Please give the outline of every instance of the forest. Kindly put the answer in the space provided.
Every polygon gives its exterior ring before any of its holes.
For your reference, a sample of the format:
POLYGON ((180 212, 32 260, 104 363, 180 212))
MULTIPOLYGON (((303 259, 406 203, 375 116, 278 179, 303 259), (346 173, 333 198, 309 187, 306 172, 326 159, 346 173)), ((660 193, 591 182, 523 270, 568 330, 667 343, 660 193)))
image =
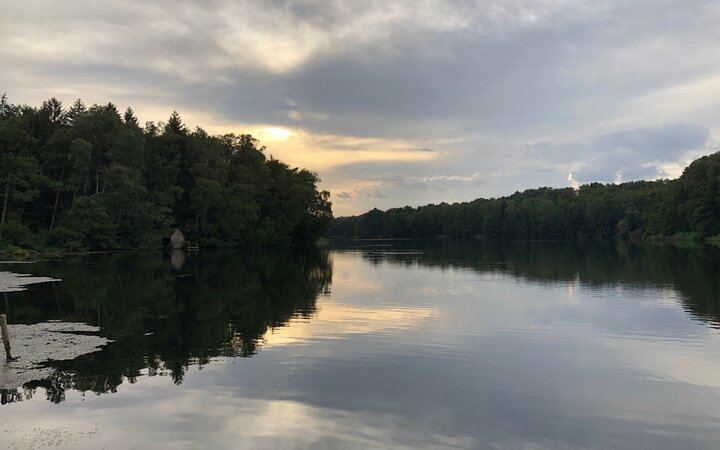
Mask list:
POLYGON ((326 233, 332 219, 329 192, 317 189, 318 176, 308 170, 293 168, 265 154, 265 148, 249 134, 210 135, 199 127, 190 131, 175 111, 166 122, 146 122, 142 127, 131 107, 122 114, 114 104, 88 106, 78 99, 67 110, 59 100, 52 98, 38 107, 11 104, 4 94, 0 99, 0 250, 32 249, 73 251, 158 248, 171 230, 180 228, 191 244, 214 247, 261 246, 313 244, 326 233))
POLYGON ((480 237, 523 240, 538 239, 608 239, 613 238, 639 240, 667 237, 686 240, 705 240, 720 241, 720 152, 696 160, 685 169, 681 177, 675 180, 640 181, 617 184, 592 183, 575 188, 545 188, 531 189, 501 198, 479 199, 464 203, 428 205, 417 208, 407 207, 383 211, 375 209, 359 216, 335 218, 330 231, 330 236, 345 237, 427 238, 440 236, 459 237, 480 237))

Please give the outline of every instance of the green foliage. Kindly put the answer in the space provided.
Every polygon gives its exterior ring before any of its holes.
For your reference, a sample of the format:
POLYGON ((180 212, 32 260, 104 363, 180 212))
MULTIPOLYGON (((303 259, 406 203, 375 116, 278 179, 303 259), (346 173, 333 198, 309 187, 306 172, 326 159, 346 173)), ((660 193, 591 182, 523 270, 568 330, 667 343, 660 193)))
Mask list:
POLYGON ((594 183, 582 186, 578 190, 545 188, 533 189, 496 199, 479 199, 465 203, 430 205, 414 208, 409 207, 392 209, 385 212, 375 209, 356 217, 343 217, 333 220, 330 236, 366 237, 421 238, 441 236, 467 237, 482 236, 487 238, 528 240, 535 239, 615 238, 636 240, 659 236, 668 236, 689 233, 696 239, 720 234, 720 152, 694 161, 678 180, 640 181, 615 185, 594 183))
POLYGON ((327 231, 332 218, 328 193, 317 190, 318 177, 313 173, 290 167, 274 159, 267 159, 257 140, 248 135, 211 136, 201 129, 189 131, 175 110, 164 125, 150 122, 142 129, 131 107, 122 115, 112 103, 87 107, 78 99, 67 112, 58 99, 50 99, 37 108, 9 104, 4 94, 0 101, 0 245, 18 245, 28 248, 57 248, 71 250, 97 250, 160 247, 165 229, 179 227, 190 241, 206 246, 223 246, 297 244, 313 242, 327 231))
POLYGON ((684 172, 682 176, 673 187, 673 208, 671 209, 670 220, 671 231, 695 231, 701 236, 710 236, 720 233, 720 157, 717 153, 710 156, 703 157, 693 162, 684 172))
POLYGON ((115 240, 116 228, 104 207, 101 199, 96 195, 92 196, 83 196, 77 199, 60 225, 52 233, 50 242, 72 251, 97 250, 106 250, 118 247, 115 240))

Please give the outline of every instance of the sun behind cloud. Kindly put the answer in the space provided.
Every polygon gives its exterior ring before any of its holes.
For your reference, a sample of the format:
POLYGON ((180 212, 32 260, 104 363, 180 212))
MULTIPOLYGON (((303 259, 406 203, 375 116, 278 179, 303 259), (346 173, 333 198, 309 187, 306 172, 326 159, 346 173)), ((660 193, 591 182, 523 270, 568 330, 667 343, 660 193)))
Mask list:
POLYGON ((287 128, 277 127, 271 127, 258 128, 251 133, 262 142, 281 142, 286 141, 296 134, 287 128))

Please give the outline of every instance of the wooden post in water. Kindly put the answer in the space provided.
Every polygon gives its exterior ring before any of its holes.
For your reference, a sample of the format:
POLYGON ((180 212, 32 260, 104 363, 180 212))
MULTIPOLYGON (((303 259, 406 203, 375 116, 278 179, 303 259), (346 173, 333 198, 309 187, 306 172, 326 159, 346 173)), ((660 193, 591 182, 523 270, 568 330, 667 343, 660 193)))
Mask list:
POLYGON ((6 357, 7 361, 12 361, 10 341, 7 326, 7 316, 4 314, 0 314, 0 329, 2 336, 3 343, 5 348, 6 357))

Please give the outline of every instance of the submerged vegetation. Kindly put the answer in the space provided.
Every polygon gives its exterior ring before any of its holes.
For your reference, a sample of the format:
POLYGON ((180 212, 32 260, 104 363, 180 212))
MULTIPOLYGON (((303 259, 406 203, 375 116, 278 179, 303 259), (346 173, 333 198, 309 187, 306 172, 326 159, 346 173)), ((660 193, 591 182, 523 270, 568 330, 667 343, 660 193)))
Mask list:
POLYGON ((328 192, 317 190, 317 174, 289 166, 263 153, 265 149, 250 134, 213 136, 199 128, 189 131, 175 111, 165 123, 147 122, 142 128, 131 107, 121 114, 114 104, 86 106, 78 99, 68 110, 55 98, 45 101, 40 108, 10 104, 3 94, 0 106, 0 249, 59 249, 75 251, 159 247, 168 229, 180 228, 192 243, 217 247, 313 243, 326 232, 332 218, 328 192))
POLYGON ((578 188, 546 188, 532 189, 495 199, 479 199, 465 203, 430 205, 414 208, 409 207, 392 209, 385 212, 375 209, 359 216, 334 219, 330 234, 334 236, 357 237, 423 238, 441 236, 470 237, 478 236, 509 239, 556 239, 601 238, 642 239, 672 238, 687 242, 702 239, 720 242, 720 152, 694 161, 677 180, 642 181, 619 184, 592 183, 578 188))

